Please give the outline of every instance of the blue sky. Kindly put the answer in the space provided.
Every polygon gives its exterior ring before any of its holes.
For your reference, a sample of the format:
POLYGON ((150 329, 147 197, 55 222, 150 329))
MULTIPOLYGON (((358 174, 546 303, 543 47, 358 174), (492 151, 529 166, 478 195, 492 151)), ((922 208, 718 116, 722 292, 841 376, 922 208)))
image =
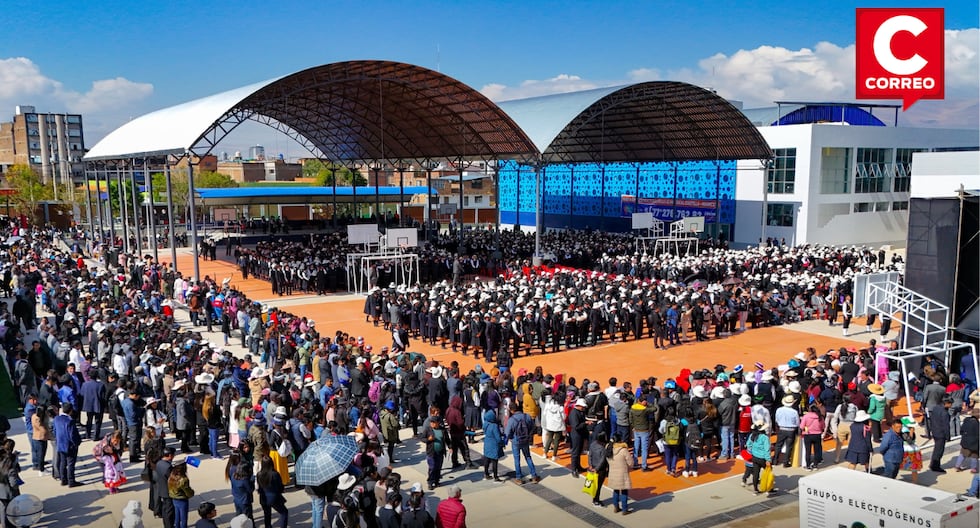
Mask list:
MULTIPOLYGON (((854 7, 929 6, 922 2, 804 2, 744 1, 733 3, 698 1, 676 2, 481 2, 215 1, 205 2, 61 1, 4 1, 4 19, 16 22, 0 35, 0 119, 7 119, 15 104, 33 104, 51 111, 67 110, 85 113, 88 145, 127 119, 158 108, 321 64, 352 59, 383 59, 407 62, 443 71, 498 100, 642 80, 671 78, 712 86, 723 95, 758 107, 778 97, 853 99, 854 7)), ((946 29, 947 48, 962 49, 953 62, 947 49, 947 102, 919 102, 908 115, 913 122, 976 127, 977 79, 978 2, 964 1, 946 3, 946 29)))

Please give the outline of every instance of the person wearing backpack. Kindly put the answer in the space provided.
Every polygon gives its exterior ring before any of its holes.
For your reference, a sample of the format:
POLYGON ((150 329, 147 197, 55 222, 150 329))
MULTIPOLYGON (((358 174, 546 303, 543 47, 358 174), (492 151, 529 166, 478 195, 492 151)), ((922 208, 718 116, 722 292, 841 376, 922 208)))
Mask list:
POLYGON ((509 407, 510 411, 510 417, 507 422, 505 433, 505 443, 512 442, 515 470, 515 480, 520 484, 524 483, 520 459, 522 454, 527 464, 532 480, 537 483, 541 480, 537 473, 530 455, 530 446, 534 438, 534 422, 532 418, 521 411, 520 406, 515 402, 511 402, 509 407))
POLYGON ((684 432, 684 440, 685 468, 682 474, 685 477, 698 477, 698 457, 702 444, 702 433, 699 425, 693 414, 689 413, 681 422, 684 432))
POLYGON ((659 426, 659 431, 663 440, 664 446, 664 453, 666 472, 669 476, 677 476, 677 463, 682 441, 682 426, 676 415, 676 409, 671 406, 666 408, 666 413, 659 426))

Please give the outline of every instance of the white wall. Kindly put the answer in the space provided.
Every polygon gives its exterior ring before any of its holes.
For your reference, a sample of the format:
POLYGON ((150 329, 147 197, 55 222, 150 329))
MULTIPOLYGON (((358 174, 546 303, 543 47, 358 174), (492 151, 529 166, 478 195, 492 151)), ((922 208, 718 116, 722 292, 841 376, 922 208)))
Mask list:
POLYGON ((961 186, 967 190, 980 190, 980 151, 969 151, 967 152, 949 152, 917 153, 913 154, 911 190, 911 196, 917 198, 955 197, 961 186))
MULTIPOLYGON (((798 243, 904 245, 907 229, 907 211, 893 211, 853 213, 853 204, 861 202, 908 202, 909 192, 854 193, 856 148, 931 148, 972 147, 980 143, 977 130, 852 126, 836 124, 805 124, 797 125, 759 127, 760 132, 772 148, 796 148, 796 172, 794 194, 768 194, 768 203, 797 203, 795 222, 792 228, 766 227, 766 234, 798 243), (851 149, 849 187, 845 194, 820 194, 822 151, 825 147, 851 149), (819 219, 822 206, 840 213, 830 218, 819 219)), ((755 244, 762 235, 761 219, 764 174, 757 160, 739 161, 736 191, 736 223, 733 242, 755 244)), ((913 175, 920 155, 916 154, 913 160, 913 175)), ((910 185, 914 193, 917 186, 914 178, 910 185)), ((938 182, 934 180, 925 185, 933 188, 938 182)), ((980 181, 971 188, 980 188, 980 181)))

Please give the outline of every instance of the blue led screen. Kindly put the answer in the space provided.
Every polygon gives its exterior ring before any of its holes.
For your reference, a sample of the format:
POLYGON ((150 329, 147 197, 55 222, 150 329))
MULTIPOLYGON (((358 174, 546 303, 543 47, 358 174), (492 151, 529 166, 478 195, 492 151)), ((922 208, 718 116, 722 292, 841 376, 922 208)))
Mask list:
MULTIPOLYGON (((640 203, 655 201, 657 206, 651 209, 659 219, 670 220, 693 214, 702 214, 712 221, 717 210, 722 224, 734 224, 735 206, 736 162, 732 160, 705 161, 597 164, 593 163, 547 165, 542 170, 543 196, 542 203, 543 221, 546 227, 583 228, 599 228, 617 230, 629 229, 631 209, 623 206, 622 195, 636 197, 640 203)), ((535 209, 535 175, 532 167, 512 161, 503 162, 499 171, 500 214, 502 223, 510 224, 533 225, 535 209)))

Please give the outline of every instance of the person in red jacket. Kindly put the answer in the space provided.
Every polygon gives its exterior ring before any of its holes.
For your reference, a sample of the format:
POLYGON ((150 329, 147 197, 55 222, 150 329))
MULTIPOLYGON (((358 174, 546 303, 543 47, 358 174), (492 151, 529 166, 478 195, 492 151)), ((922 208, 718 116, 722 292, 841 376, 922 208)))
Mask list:
POLYGON ((752 401, 751 396, 744 394, 739 397, 739 408, 738 439, 740 449, 744 449, 747 444, 747 440, 751 430, 753 422, 751 413, 752 401))
POLYGON ((454 485, 450 488, 448 498, 440 502, 437 508, 435 523, 437 528, 466 528, 466 511, 461 500, 461 489, 458 485, 454 485))

